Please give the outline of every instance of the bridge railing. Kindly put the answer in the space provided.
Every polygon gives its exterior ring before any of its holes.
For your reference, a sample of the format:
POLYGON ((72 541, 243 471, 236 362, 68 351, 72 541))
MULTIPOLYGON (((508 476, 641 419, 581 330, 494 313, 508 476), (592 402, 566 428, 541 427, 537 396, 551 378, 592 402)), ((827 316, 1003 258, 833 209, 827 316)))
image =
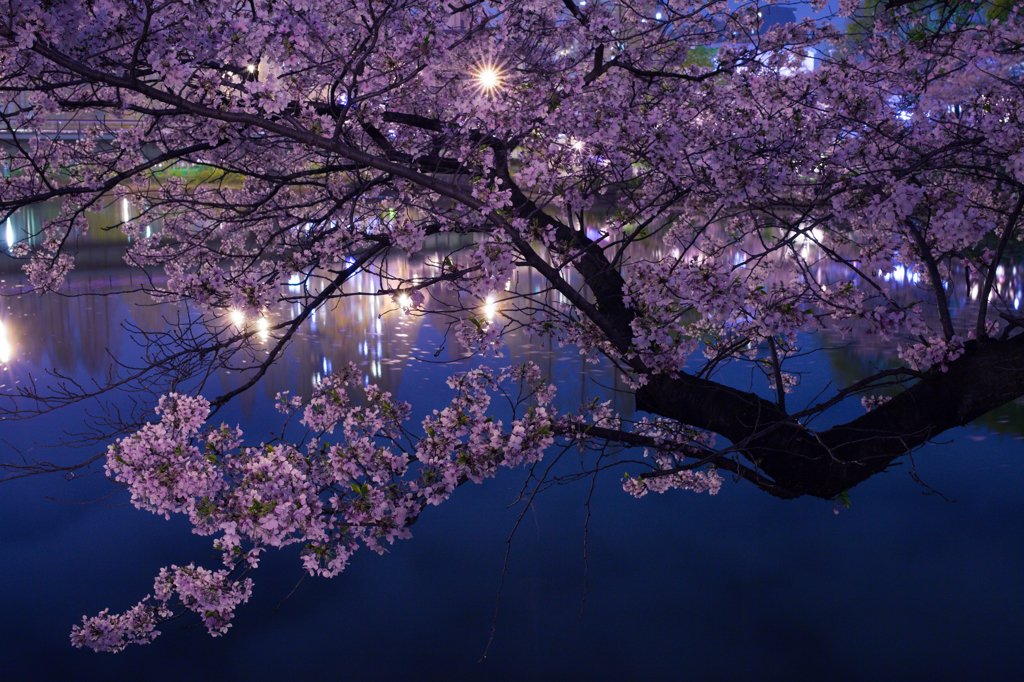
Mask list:
POLYGON ((9 126, 0 126, 0 139, 12 140, 12 138, 25 139, 37 136, 61 139, 77 139, 91 130, 99 129, 102 137, 105 132, 109 134, 139 125, 139 119, 126 116, 107 116, 98 111, 72 117, 46 117, 38 119, 31 119, 27 125, 12 130, 9 126))

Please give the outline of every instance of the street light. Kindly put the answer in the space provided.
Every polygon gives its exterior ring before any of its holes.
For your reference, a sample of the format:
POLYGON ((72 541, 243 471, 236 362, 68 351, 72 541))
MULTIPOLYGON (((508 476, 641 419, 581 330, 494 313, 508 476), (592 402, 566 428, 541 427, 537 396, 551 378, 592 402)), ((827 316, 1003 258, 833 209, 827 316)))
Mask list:
POLYGON ((479 88, 485 93, 489 93, 501 87, 502 83, 502 75, 498 67, 491 65, 483 65, 476 72, 475 77, 479 88))

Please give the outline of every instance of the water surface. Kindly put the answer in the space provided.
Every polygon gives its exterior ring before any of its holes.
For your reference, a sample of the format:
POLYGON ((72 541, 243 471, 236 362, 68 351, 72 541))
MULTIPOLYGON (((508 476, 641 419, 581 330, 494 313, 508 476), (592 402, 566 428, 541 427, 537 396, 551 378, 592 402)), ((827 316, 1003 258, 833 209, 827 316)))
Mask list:
MULTIPOLYGON (((779 501, 744 483, 727 482, 717 497, 676 492, 635 500, 621 492, 621 469, 598 475, 588 508, 589 480, 545 491, 526 512, 517 500, 525 473, 508 470, 479 486, 462 486, 448 502, 425 513, 406 540, 381 557, 361 550, 343 575, 331 580, 304 578, 294 550, 269 554, 255 575, 255 594, 225 638, 211 639, 203 629, 167 624, 155 643, 113 655, 71 649, 67 633, 83 614, 124 610, 150 592, 155 572, 168 564, 218 564, 208 539, 194 537, 184 519, 165 520, 137 510, 101 474, 23 479, 0 486, 0 585, 5 679, 277 679, 297 674, 329 679, 753 679, 911 680, 1008 679, 1024 670, 1024 537, 1021 533, 1024 480, 1024 406, 1018 401, 942 438, 851 492, 852 506, 835 515, 832 504, 816 500, 779 501), (511 547, 500 605, 495 616, 508 538, 522 513, 511 547)), ((465 368, 458 348, 431 320, 391 311, 389 301, 355 296, 317 311, 305 324, 297 342, 257 389, 218 415, 260 441, 279 423, 270 400, 281 389, 305 395, 322 375, 350 361, 423 415, 451 398, 442 379, 465 368)), ((137 351, 121 323, 157 328, 174 305, 139 307, 136 295, 98 295, 132 288, 129 272, 97 264, 74 275, 66 297, 17 297, 21 281, 14 273, 4 276, 0 313, 10 349, 0 366, 0 392, 43 375, 48 367, 82 381, 100 374, 111 356, 130 359, 137 351)), ((577 352, 522 335, 511 339, 505 358, 486 360, 495 367, 532 358, 560 385, 559 407, 570 409, 584 396, 608 399, 629 415, 632 403, 607 366, 586 364, 577 352)), ((65 462, 97 451, 43 447, 88 423, 92 405, 24 422, 0 422, 6 453, 65 462)), ((806 391, 845 383, 868 367, 893 361, 892 348, 855 339, 843 351, 809 358, 806 391)), ((1012 269, 1000 287, 1019 296, 1021 275, 1012 269)), ((849 419, 863 410, 852 400, 836 418, 849 419)), ((958 309, 972 306, 969 289, 954 298, 958 309)), ((210 394, 238 379, 223 372, 210 394)), ((373 282, 355 281, 351 291, 373 291, 373 282)), ((561 471, 578 470, 578 461, 566 456, 561 471)), ((402 266, 414 275, 420 261, 412 258, 402 266)), ((523 271, 516 286, 536 286, 523 271)))

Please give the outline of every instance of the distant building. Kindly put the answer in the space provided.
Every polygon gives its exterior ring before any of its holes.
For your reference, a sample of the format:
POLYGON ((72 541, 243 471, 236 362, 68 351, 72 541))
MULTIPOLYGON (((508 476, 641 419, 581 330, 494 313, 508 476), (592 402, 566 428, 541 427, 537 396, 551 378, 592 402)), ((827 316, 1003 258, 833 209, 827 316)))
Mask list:
POLYGON ((795 9, 788 7, 784 7, 773 5, 763 7, 759 11, 759 15, 762 20, 760 30, 767 31, 778 25, 783 25, 796 22, 795 9))

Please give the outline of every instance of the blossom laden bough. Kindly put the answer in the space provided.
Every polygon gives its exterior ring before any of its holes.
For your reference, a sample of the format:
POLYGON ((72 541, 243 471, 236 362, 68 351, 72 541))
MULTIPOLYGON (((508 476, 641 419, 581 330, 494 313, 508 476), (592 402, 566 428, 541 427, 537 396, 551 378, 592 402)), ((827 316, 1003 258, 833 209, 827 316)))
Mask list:
POLYGON ((108 451, 107 475, 130 490, 134 506, 161 514, 186 513, 198 534, 212 536, 226 568, 213 572, 192 565, 161 570, 152 595, 121 616, 103 612, 74 630, 74 644, 114 652, 130 643, 151 641, 157 624, 175 615, 178 606, 200 614, 211 635, 225 634, 237 606, 248 600, 253 582, 244 573, 257 566, 265 548, 302 544, 301 559, 308 573, 329 577, 344 569, 351 554, 362 546, 383 553, 385 545, 411 537, 409 528, 427 505, 441 504, 461 483, 489 478, 500 468, 535 464, 553 442, 559 420, 552 404, 555 388, 542 380, 538 366, 529 364, 495 372, 482 368, 451 377, 448 384, 457 393, 450 406, 423 421, 424 437, 412 440, 406 427, 412 408, 372 385, 362 388, 363 404, 353 404, 348 391, 360 389, 362 376, 353 364, 323 380, 303 409, 303 424, 317 435, 302 448, 285 443, 244 447, 241 430, 223 425, 201 432, 210 410, 204 398, 173 394, 163 397, 157 409, 160 419, 113 444, 108 451), (506 424, 488 414, 493 394, 506 395, 503 384, 519 384, 522 398, 531 401, 527 412, 506 424))

